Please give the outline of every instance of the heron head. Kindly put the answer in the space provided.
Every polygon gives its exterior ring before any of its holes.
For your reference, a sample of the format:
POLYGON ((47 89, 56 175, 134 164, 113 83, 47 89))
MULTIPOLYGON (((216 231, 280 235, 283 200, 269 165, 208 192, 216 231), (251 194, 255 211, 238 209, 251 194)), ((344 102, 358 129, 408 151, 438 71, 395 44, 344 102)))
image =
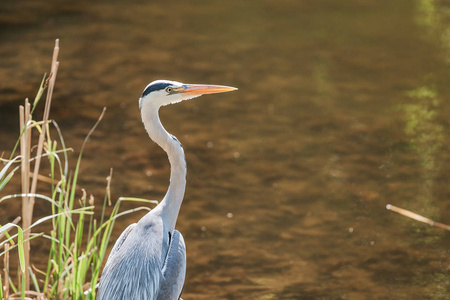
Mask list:
POLYGON ((144 102, 151 102, 155 105, 160 106, 171 104, 201 96, 201 95, 206 94, 218 93, 232 91, 238 89, 233 87, 216 85, 192 84, 184 84, 176 81, 162 80, 157 80, 150 83, 144 90, 140 99, 140 108, 142 108, 144 102))

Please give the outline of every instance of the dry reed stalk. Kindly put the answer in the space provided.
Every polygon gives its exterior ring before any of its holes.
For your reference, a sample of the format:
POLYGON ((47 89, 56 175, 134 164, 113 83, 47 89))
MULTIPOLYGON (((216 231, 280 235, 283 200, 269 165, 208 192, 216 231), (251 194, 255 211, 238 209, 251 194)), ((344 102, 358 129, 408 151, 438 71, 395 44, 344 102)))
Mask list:
MULTIPOLYGON (((39 174, 38 175, 37 177, 40 182, 44 182, 50 184, 55 184, 58 182, 55 180, 53 180, 49 177, 39 174)), ((33 176, 31 173, 30 176, 33 176)))
MULTIPOLYGON (((55 84, 56 77, 59 65, 58 57, 59 51, 59 39, 55 39, 55 46, 52 58, 51 71, 49 78, 47 94, 45 105, 43 118, 43 122, 47 123, 48 122, 50 110, 53 91, 55 84)), ((36 190, 37 184, 37 179, 40 166, 40 162, 44 144, 44 140, 47 128, 47 126, 43 126, 39 138, 36 159, 33 176, 31 189, 31 193, 34 194, 36 190)), ((31 201, 34 205, 34 197, 32 197, 31 201)))
MULTIPOLYGON (((31 189, 30 186, 30 167, 29 163, 30 159, 31 137, 30 128, 28 128, 30 116, 30 105, 27 98, 25 108, 21 106, 20 111, 20 115, 21 133, 25 126, 27 126, 20 142, 21 146, 22 164, 22 194, 35 194, 36 192, 39 169, 44 146, 44 141, 48 124, 52 96, 59 64, 58 60, 59 48, 59 38, 55 42, 55 47, 53 53, 52 62, 44 111, 43 119, 42 122, 46 125, 43 125, 39 138, 36 156, 36 160, 34 166, 34 170, 31 181, 31 189)), ((22 225, 24 232, 25 278, 25 289, 29 291, 30 285, 30 274, 29 270, 30 260, 30 244, 28 240, 31 231, 27 230, 30 226, 32 221, 35 198, 33 195, 29 197, 25 196, 22 201, 22 225)))
POLYGON ((107 185, 106 189, 108 200, 108 204, 111 205, 111 200, 110 202, 111 196, 111 191, 110 187, 112 178, 113 170, 113 168, 110 168, 110 175, 106 178, 107 180, 107 185))
POLYGON ((442 223, 436 222, 432 220, 415 213, 408 210, 403 209, 390 204, 389 203, 386 207, 387 209, 395 212, 412 219, 429 225, 435 227, 450 231, 450 226, 442 223))
POLYGON ((4 246, 5 250, 4 261, 4 271, 5 279, 4 281, 5 283, 3 287, 3 294, 5 299, 8 299, 9 295, 9 245, 7 242, 4 246))
MULTIPOLYGON (((32 117, 30 115, 31 107, 27 97, 24 106, 20 106, 19 110, 20 116, 20 129, 23 134, 20 139, 20 149, 22 158, 21 163, 21 171, 22 193, 26 195, 30 192, 30 164, 31 134, 31 130, 28 126, 32 117)), ((27 196, 22 196, 22 228, 26 229, 31 226, 31 220, 29 212, 31 208, 30 205, 30 198, 27 196)), ((24 235, 25 240, 24 245, 25 271, 26 289, 29 289, 29 273, 28 269, 29 263, 29 242, 30 232, 25 230, 24 235)))
MULTIPOLYGON (((24 294, 29 295, 34 297, 35 298, 26 297, 25 295, 24 299, 27 300, 39 299, 41 296, 41 294, 34 291, 26 291, 26 293, 24 294)), ((11 294, 10 298, 7 300, 20 300, 21 298, 21 292, 16 292, 18 293, 11 294)))

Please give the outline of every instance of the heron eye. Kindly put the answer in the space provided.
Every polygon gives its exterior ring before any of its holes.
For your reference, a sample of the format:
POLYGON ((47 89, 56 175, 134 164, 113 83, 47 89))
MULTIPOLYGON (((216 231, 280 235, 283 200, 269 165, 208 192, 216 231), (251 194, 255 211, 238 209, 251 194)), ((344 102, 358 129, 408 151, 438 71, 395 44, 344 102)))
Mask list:
POLYGON ((173 88, 171 87, 167 87, 166 90, 167 93, 171 93, 173 90, 173 88))

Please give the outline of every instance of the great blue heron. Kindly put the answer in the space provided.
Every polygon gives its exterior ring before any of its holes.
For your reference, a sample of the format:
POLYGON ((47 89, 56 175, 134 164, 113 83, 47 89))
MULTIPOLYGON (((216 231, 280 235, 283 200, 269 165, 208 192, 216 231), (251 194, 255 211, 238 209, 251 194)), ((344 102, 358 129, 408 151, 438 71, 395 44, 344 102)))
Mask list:
POLYGON ((186 182, 186 165, 183 148, 177 139, 166 131, 160 121, 158 113, 160 107, 207 94, 224 92, 236 90, 236 88, 226 86, 185 84, 176 81, 158 80, 150 83, 144 90, 139 102, 143 124, 151 139, 157 143, 167 153, 171 168, 169 188, 162 201, 152 210, 144 216, 136 223, 128 226, 115 243, 107 261, 101 277, 98 293, 97 300, 170 300, 179 298, 184 284, 186 268, 186 250, 184 240, 180 232, 174 229, 184 195, 186 182))

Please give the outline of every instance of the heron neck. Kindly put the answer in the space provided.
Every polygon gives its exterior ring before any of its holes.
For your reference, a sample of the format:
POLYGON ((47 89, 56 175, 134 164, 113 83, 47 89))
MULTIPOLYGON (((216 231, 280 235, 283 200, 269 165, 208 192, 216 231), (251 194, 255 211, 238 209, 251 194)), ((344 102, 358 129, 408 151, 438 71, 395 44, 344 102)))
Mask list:
POLYGON ((157 206, 153 211, 153 213, 157 213, 161 215, 165 224, 171 232, 174 230, 176 222, 183 199, 186 185, 186 163, 183 148, 176 138, 168 133, 161 124, 158 113, 159 106, 153 109, 147 109, 143 106, 142 113, 142 117, 144 125, 151 139, 155 142, 167 153, 171 168, 170 175, 170 182, 168 190, 162 201, 157 206))

